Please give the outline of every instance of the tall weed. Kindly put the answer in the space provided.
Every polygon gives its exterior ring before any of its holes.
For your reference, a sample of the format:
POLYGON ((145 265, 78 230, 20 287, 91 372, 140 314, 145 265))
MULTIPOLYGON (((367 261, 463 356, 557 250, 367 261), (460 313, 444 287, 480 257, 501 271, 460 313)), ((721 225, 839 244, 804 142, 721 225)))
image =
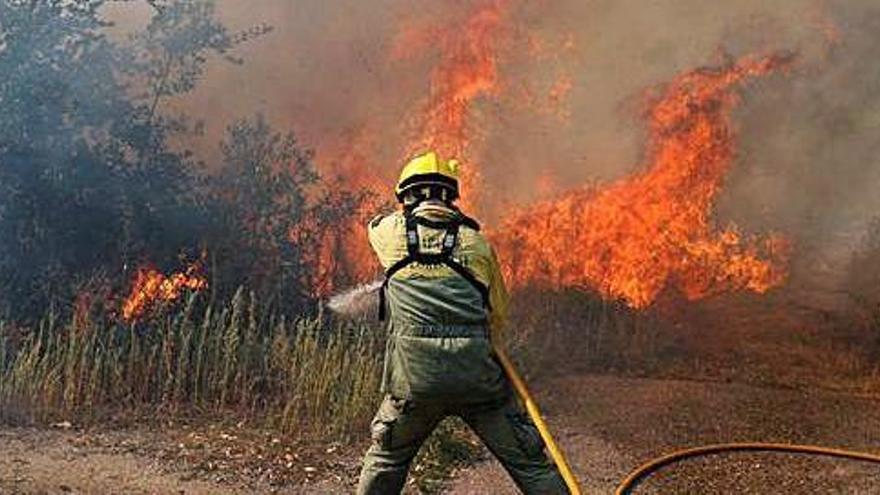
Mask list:
POLYGON ((364 323, 332 322, 320 314, 289 319, 264 306, 254 294, 239 290, 227 304, 205 307, 194 294, 181 306, 132 327, 98 317, 77 317, 63 324, 48 314, 14 354, 7 353, 5 341, 0 340, 0 408, 13 405, 25 409, 31 420, 46 421, 67 417, 89 422, 106 414, 130 411, 157 411, 169 414, 219 413, 259 419, 286 432, 301 435, 349 435, 365 427, 376 404, 384 333, 364 323))

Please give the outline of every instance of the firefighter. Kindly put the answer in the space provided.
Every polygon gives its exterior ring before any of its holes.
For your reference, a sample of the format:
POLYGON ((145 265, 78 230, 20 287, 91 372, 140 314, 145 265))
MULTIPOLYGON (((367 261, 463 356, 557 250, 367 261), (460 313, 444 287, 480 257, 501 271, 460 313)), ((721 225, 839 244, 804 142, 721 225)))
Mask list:
POLYGON ((493 354, 492 339, 499 339, 508 307, 508 296, 494 252, 482 234, 478 224, 454 205, 459 196, 458 162, 442 159, 433 151, 413 158, 403 169, 395 191, 402 208, 393 214, 372 219, 368 227, 370 243, 385 271, 385 282, 380 292, 380 319, 388 319, 389 331, 382 381, 383 400, 371 424, 372 444, 364 459, 357 493, 375 495, 398 494, 403 488, 412 459, 439 422, 449 415, 459 416, 471 427, 503 465, 521 491, 530 494, 568 493, 557 469, 547 458, 539 432, 516 399, 504 373, 493 354))

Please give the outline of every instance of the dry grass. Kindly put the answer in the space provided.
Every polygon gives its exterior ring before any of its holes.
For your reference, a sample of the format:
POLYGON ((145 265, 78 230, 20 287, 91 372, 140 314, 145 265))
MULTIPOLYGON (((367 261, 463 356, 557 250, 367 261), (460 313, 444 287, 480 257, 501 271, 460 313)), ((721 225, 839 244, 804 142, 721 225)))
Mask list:
MULTIPOLYGON (((194 294, 184 304, 161 311, 148 321, 132 326, 122 324, 93 309, 61 321, 51 312, 12 347, 0 339, 0 405, 4 411, 19 410, 12 419, 44 421, 73 418, 82 423, 122 411, 186 415, 232 414, 250 419, 259 418, 282 433, 343 437, 364 432, 377 404, 385 335, 377 326, 361 322, 332 322, 320 315, 288 319, 265 307, 256 296, 241 290, 226 304, 207 305, 194 294)), ((528 302, 519 304, 508 334, 509 346, 530 375, 575 368, 612 369, 626 362, 626 367, 648 367, 664 347, 649 319, 580 292, 532 294, 528 302)))
MULTIPOLYGON (((10 342, 0 341, 0 421, 48 423, 67 420, 79 425, 96 424, 109 417, 158 418, 180 417, 204 423, 247 424, 313 443, 366 441, 369 422, 379 401, 379 387, 385 332, 372 324, 351 322, 333 322, 319 314, 288 319, 265 307, 256 296, 240 290, 230 302, 209 305, 196 294, 177 307, 165 308, 149 320, 134 326, 122 325, 95 308, 62 321, 50 312, 37 327, 17 332, 10 342)), ((638 361, 653 352, 658 345, 645 319, 588 295, 549 293, 531 297, 527 304, 519 304, 509 334, 510 346, 531 377, 546 371, 567 371, 574 362, 593 368, 613 368, 614 363, 638 361)), ((426 493, 441 491, 454 468, 471 463, 483 452, 459 421, 443 422, 414 462, 411 490, 426 493)))
POLYGON ((261 306, 257 298, 240 290, 228 304, 204 307, 194 295, 183 306, 137 326, 123 326, 99 315, 77 316, 64 323, 49 314, 13 354, 0 341, 0 409, 20 411, 14 416, 40 421, 74 418, 85 423, 110 413, 144 411, 188 415, 234 414, 238 417, 257 418, 281 432, 307 435, 344 437, 364 431, 377 401, 383 335, 374 328, 358 323, 329 323, 319 315, 289 320, 261 306))
MULTIPOLYGON (((365 322, 333 322, 319 314, 289 320, 261 306, 259 299, 240 290, 228 304, 206 306, 196 294, 176 308, 166 308, 148 321, 134 326, 121 325, 97 311, 76 315, 63 322, 50 313, 22 339, 4 340, 0 330, 0 421, 13 423, 70 421, 78 425, 96 424, 109 417, 156 418, 178 417, 209 424, 242 422, 302 440, 345 442, 367 439, 369 422, 380 399, 379 390, 385 331, 365 322)), ((440 491, 453 468, 473 462, 480 452, 458 422, 443 422, 414 463, 412 487, 423 494, 440 491)))
POLYGON ((662 321, 652 314, 629 309, 622 304, 606 301, 593 294, 573 290, 561 292, 545 292, 531 291, 526 297, 521 295, 514 300, 512 322, 508 331, 508 344, 526 374, 535 377, 547 374, 555 375, 578 371, 607 372, 636 370, 643 372, 667 365, 676 359, 681 351, 669 334, 663 332, 662 321))

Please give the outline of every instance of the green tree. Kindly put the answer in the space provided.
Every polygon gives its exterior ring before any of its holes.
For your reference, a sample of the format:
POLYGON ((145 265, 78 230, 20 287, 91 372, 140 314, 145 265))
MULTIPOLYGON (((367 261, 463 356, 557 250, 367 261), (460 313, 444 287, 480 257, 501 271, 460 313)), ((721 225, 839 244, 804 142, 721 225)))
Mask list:
POLYGON ((261 114, 253 118, 240 120, 228 126, 226 139, 221 144, 223 159, 220 170, 210 181, 213 194, 214 217, 218 224, 210 244, 216 259, 222 259, 214 278, 229 291, 240 285, 246 285, 265 294, 279 296, 284 305, 298 307, 308 297, 308 288, 304 286, 301 274, 309 270, 305 246, 291 242, 291 233, 300 227, 310 211, 306 196, 319 180, 312 163, 313 153, 301 147, 293 134, 283 134, 273 130, 261 114))
POLYGON ((186 130, 186 118, 167 118, 157 112, 162 99, 192 90, 202 75, 210 53, 228 57, 230 48, 266 30, 256 29, 240 35, 232 34, 213 17, 213 1, 149 1, 155 11, 146 29, 123 44, 111 42, 103 32, 108 23, 99 14, 106 0, 0 0, 0 123, 0 298, 19 315, 40 314, 51 301, 69 301, 77 282, 100 270, 125 280, 125 267, 147 258, 159 264, 173 264, 181 251, 195 251, 207 222, 207 210, 196 186, 195 163, 190 153, 169 148, 168 136, 186 130))

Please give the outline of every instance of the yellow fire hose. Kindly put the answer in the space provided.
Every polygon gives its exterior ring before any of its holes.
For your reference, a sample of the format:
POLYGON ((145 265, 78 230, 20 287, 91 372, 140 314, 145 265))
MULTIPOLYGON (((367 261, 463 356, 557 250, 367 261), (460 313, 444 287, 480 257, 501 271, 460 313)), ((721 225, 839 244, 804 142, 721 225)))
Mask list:
POLYGON ((679 450, 662 456, 647 462, 630 473, 618 486, 615 491, 615 495, 628 495, 642 481, 661 468, 688 458, 713 454, 738 451, 765 451, 828 456, 875 463, 880 464, 880 455, 816 446, 790 444, 749 442, 751 443, 731 443, 710 445, 679 450))
POLYGON ((562 451, 556 443, 536 404, 528 390, 524 381, 502 348, 495 344, 494 349, 497 358, 532 420, 537 428, 570 493, 574 495, 580 495, 581 493, 576 479, 562 451))
MULTIPOLYGON (((828 456, 880 464, 880 455, 817 446, 790 444, 749 442, 750 443, 734 443, 716 444, 679 450, 648 461, 631 472, 618 486, 614 491, 615 495, 629 495, 635 487, 653 473, 666 466, 689 458, 713 454, 739 451, 762 452, 779 452, 828 456)), ((537 428, 570 493, 574 495, 581 495, 578 483, 562 451, 554 439, 524 381, 503 349, 498 346, 494 346, 497 358, 537 428)))

